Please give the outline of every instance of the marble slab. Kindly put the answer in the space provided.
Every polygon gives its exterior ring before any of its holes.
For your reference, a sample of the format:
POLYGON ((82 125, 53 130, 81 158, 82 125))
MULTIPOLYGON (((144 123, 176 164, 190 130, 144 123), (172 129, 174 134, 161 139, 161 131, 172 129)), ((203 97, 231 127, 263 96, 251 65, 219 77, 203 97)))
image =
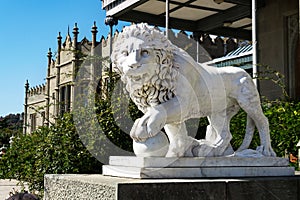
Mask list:
POLYGON ((103 175, 107 175, 111 176, 133 178, 204 178, 210 177, 214 178, 237 177, 258 177, 281 176, 293 176, 295 172, 293 167, 212 167, 190 168, 145 168, 135 167, 119 166, 103 165, 103 175))
POLYGON ((136 167, 145 168, 151 168, 174 167, 223 167, 227 166, 244 167, 256 167, 261 166, 259 167, 282 166, 288 166, 289 162, 287 158, 271 157, 252 158, 230 157, 184 157, 180 158, 152 157, 146 157, 124 156, 111 156, 109 159, 109 165, 118 166, 136 167))
POLYGON ((177 158, 155 157, 115 156, 111 156, 109 160, 109 165, 103 165, 103 175, 132 178, 192 178, 215 177, 219 178, 222 177, 255 177, 278 176, 294 176, 295 172, 294 167, 289 167, 289 163, 288 159, 276 157, 243 158, 241 157, 189 157, 177 158))

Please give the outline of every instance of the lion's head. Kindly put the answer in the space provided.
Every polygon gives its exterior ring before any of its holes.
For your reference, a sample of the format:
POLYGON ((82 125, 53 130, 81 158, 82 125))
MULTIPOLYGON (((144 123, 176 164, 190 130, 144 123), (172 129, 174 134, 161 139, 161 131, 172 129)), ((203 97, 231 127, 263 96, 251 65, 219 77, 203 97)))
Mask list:
POLYGON ((143 23, 129 26, 130 27, 125 27, 114 42, 113 51, 111 57, 113 64, 114 71, 115 71, 121 75, 121 80, 126 83, 126 88, 132 99, 143 112, 146 111, 147 107, 156 105, 162 102, 164 102, 174 97, 175 93, 175 88, 174 83, 178 72, 175 68, 173 54, 178 48, 171 43, 160 31, 143 23))

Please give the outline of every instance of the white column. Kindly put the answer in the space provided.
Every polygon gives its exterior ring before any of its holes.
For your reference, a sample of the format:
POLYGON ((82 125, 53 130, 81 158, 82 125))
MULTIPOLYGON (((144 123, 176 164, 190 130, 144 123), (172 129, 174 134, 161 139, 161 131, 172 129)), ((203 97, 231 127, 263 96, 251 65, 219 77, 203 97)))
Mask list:
POLYGON ((165 19, 166 17, 165 21, 166 19, 165 24, 166 28, 165 26, 166 32, 166 38, 168 38, 169 23, 169 0, 166 0, 166 16, 165 19))
MULTIPOLYGON (((257 74, 257 46, 256 29, 256 0, 252 0, 252 35, 253 51, 253 63, 252 61, 253 67, 253 76, 254 78, 257 74)), ((254 79, 254 82, 257 87, 257 79, 254 79)))

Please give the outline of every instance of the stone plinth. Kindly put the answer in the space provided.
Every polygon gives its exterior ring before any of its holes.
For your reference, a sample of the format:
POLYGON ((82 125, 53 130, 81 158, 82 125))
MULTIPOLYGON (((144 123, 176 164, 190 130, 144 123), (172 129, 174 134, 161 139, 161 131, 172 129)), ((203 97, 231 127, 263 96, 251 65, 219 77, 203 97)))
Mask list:
POLYGON ((289 163, 287 159, 283 158, 270 157, 252 158, 228 157, 192 157, 176 158, 154 157, 130 157, 114 156, 110 158, 109 165, 103 165, 103 175, 132 178, 189 178, 218 177, 216 178, 225 177, 256 177, 279 176, 293 176, 295 172, 294 168, 288 166, 289 163))
POLYGON ((208 179, 139 179, 121 178, 98 175, 45 175, 45 200, 55 200, 60 199, 69 200, 73 199, 88 200, 92 199, 107 200, 136 200, 140 199, 147 200, 180 200, 201 199, 205 200, 212 199, 221 199, 235 200, 252 199, 283 199, 296 200, 300 199, 300 176, 284 177, 276 177, 225 179, 212 178, 208 179))

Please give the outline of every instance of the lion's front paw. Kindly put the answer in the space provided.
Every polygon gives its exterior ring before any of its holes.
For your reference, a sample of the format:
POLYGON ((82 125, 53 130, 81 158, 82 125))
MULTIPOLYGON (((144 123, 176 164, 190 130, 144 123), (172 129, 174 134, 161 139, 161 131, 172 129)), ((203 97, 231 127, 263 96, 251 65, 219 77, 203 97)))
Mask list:
POLYGON ((166 111, 159 109, 160 108, 151 107, 145 114, 144 116, 136 120, 131 130, 130 135, 135 141, 144 141, 148 138, 154 136, 161 131, 166 122, 166 111))
POLYGON ((276 157, 276 154, 273 149, 269 146, 270 147, 266 147, 262 145, 260 146, 258 146, 256 150, 261 153, 265 156, 270 157, 276 157))
POLYGON ((145 125, 149 134, 153 136, 160 132, 161 130, 164 126, 166 124, 167 114, 165 110, 158 106, 154 107, 151 107, 145 114, 141 119, 142 120, 141 124, 145 125))
POLYGON ((147 129, 147 127, 145 125, 141 124, 141 118, 140 118, 136 120, 130 132, 130 134, 131 138, 137 142, 142 142, 146 140, 147 138, 152 137, 148 134, 147 129))

